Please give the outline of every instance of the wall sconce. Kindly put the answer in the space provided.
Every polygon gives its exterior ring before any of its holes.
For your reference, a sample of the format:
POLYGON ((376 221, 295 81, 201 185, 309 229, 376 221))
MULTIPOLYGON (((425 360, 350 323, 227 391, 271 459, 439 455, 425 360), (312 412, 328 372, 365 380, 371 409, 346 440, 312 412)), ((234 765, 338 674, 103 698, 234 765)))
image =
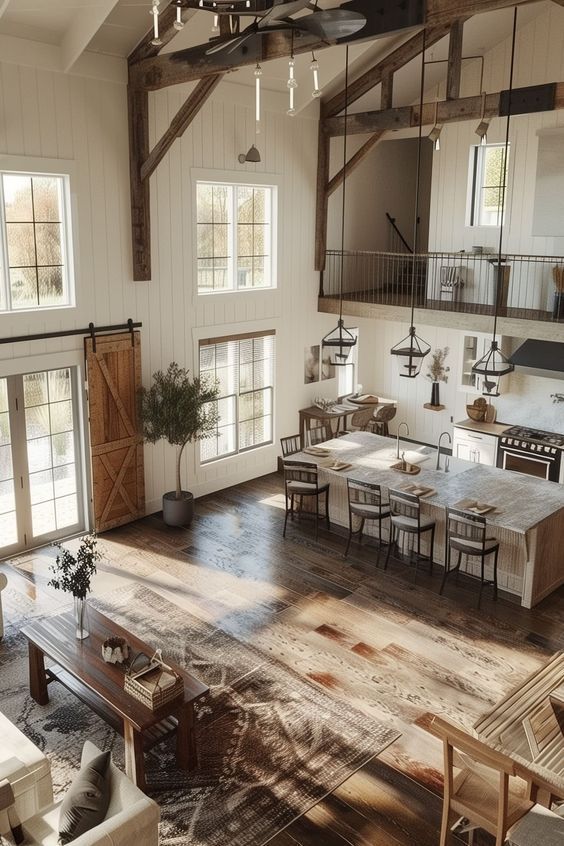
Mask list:
POLYGON ((244 153, 239 154, 238 160, 241 164, 248 163, 257 163, 261 162, 261 158, 260 153, 256 146, 253 143, 246 154, 244 153))
POLYGON ((434 125, 428 137, 433 142, 435 151, 440 151, 440 143, 439 138, 443 127, 442 124, 438 123, 438 102, 435 105, 435 112, 434 125))

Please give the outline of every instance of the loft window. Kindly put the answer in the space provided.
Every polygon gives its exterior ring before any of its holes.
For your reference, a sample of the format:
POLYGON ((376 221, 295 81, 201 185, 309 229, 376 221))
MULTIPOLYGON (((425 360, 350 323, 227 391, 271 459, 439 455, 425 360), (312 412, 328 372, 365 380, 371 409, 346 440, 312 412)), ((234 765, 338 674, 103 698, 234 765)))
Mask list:
POLYGON ((264 186, 206 182, 198 181, 196 186, 197 264, 198 293, 203 294, 275 287, 273 231, 274 205, 276 198, 276 189, 271 186, 264 186))
POLYGON ((68 176, 0 171, 0 311, 32 310, 73 305, 73 294, 70 267, 71 243, 68 176))
POLYGON ((215 435, 200 442, 200 456, 202 463, 256 448, 273 442, 273 414, 275 358, 275 334, 271 332, 205 340, 200 342, 199 356, 200 362, 200 376, 219 384, 220 394, 217 401, 219 416, 215 435))
MULTIPOLYGON (((470 166, 471 171, 469 183, 471 187, 469 226, 488 226, 499 227, 502 220, 504 169, 505 167, 505 180, 507 184, 507 163, 505 159, 505 144, 488 144, 471 147, 470 166)), ((504 195, 507 200, 507 188, 504 195)))

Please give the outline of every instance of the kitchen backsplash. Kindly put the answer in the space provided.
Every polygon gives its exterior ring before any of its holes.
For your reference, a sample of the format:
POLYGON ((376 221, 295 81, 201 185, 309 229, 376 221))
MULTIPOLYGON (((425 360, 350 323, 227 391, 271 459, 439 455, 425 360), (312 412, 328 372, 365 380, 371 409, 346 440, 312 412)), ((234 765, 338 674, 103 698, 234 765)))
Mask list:
POLYGON ((564 434, 564 403, 554 403, 550 395, 556 393, 564 393, 564 380, 532 376, 514 372, 509 377, 509 384, 504 388, 504 392, 493 403, 497 409, 497 419, 502 422, 514 425, 520 425, 564 434))

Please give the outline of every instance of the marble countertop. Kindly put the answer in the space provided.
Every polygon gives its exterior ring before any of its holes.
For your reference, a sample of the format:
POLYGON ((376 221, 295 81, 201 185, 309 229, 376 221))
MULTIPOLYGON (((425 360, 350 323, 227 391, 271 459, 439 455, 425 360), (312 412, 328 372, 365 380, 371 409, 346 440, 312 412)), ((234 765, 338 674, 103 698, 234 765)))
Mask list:
POLYGON ((501 436, 513 424, 479 422, 468 419, 454 423, 455 427, 497 436, 501 436))
MULTIPOLYGON (((400 454, 404 450, 406 459, 421 466, 420 474, 408 476, 390 468, 396 461, 396 439, 383 437, 363 432, 355 432, 322 444, 332 453, 329 458, 317 458, 308 454, 300 453, 292 458, 316 461, 323 470, 332 476, 346 477, 379 483, 386 487, 399 488, 412 481, 435 489, 436 493, 424 499, 432 505, 453 507, 463 499, 469 498, 495 506, 496 510, 486 515, 488 523, 523 534, 564 507, 564 485, 488 466, 449 457, 450 473, 436 470, 436 449, 400 440, 400 454), (330 466, 334 458, 352 465, 347 471, 332 471, 330 466)), ((444 467, 445 456, 441 454, 441 466, 444 467)))

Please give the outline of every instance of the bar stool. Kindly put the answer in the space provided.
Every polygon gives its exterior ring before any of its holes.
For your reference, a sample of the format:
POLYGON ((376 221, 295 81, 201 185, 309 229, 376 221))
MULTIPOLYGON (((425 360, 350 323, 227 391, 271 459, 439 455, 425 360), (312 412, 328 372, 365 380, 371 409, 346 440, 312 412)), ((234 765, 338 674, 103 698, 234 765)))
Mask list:
POLYGON ((397 410, 395 405, 388 404, 381 407, 374 416, 374 419, 371 425, 372 431, 376 434, 387 437, 389 436, 388 422, 392 420, 395 417, 397 410))
POLYGON ((290 514, 292 521, 295 513, 301 516, 307 515, 315 518, 316 540, 318 537, 318 525, 320 519, 326 519, 327 530, 330 530, 329 507, 329 483, 319 484, 317 464, 300 461, 284 461, 285 505, 285 517, 283 534, 285 538, 288 517, 290 514), (303 497, 310 498, 315 498, 315 511, 309 512, 303 510, 303 497), (319 505, 321 496, 325 496, 325 515, 320 514, 319 505), (299 497, 299 507, 297 513, 294 508, 295 496, 299 497))
POLYGON ((280 439, 282 454, 284 458, 292 455, 297 453, 301 451, 300 436, 298 433, 298 435, 288 436, 280 439))
POLYGON ((311 428, 308 433, 309 442, 309 446, 314 446, 329 440, 333 437, 332 430, 327 425, 323 424, 319 426, 311 428))
POLYGON ((421 555, 420 543, 422 534, 431 532, 429 559, 430 565, 430 573, 432 573, 435 529, 436 523, 432 518, 422 517, 420 507, 420 498, 412 494, 399 490, 389 489, 389 501, 391 516, 391 534, 384 569, 387 568, 393 544, 399 549, 398 541, 400 533, 405 533, 409 535, 415 535, 417 539, 417 550, 415 564, 415 580, 417 575, 417 569, 420 559, 428 557, 421 555))
POLYGON ((480 577, 476 577, 464 570, 470 577, 480 578, 480 588, 478 600, 478 608, 480 607, 481 597, 484 585, 493 585, 494 591, 494 600, 497 600, 497 570, 499 546, 499 541, 495 538, 487 538, 486 518, 468 511, 452 508, 446 508, 445 569, 439 593, 442 595, 448 576, 454 572, 458 573, 461 568, 462 555, 466 555, 466 561, 471 557, 481 558, 481 570, 480 577), (485 562, 487 557, 493 554, 493 579, 485 580, 485 562), (452 549, 458 552, 457 562, 455 566, 451 566, 451 553, 452 549))
POLYGON ((349 517, 349 535, 344 557, 348 556, 349 549, 353 535, 359 534, 359 545, 362 540, 362 534, 366 520, 373 521, 378 521, 378 536, 380 547, 382 542, 382 520, 390 517, 390 510, 389 503, 382 503, 381 485, 347 478, 347 482, 349 517), (360 519, 360 526, 355 532, 353 529, 355 517, 360 519))

